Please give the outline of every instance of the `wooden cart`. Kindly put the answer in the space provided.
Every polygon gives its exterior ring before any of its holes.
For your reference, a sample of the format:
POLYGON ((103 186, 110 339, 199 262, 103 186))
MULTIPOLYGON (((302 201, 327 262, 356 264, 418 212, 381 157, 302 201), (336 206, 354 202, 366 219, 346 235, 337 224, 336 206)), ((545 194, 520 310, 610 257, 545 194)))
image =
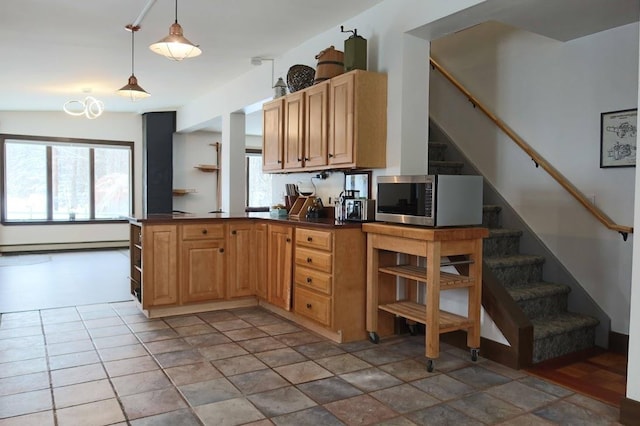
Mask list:
POLYGON ((482 272, 482 239, 488 235, 488 229, 476 227, 454 228, 431 228, 375 223, 366 223, 362 228, 367 234, 367 273, 366 326, 371 342, 378 343, 379 337, 394 334, 394 317, 398 316, 414 322, 425 324, 426 334, 425 354, 428 359, 427 370, 433 371, 434 361, 439 355, 439 334, 459 330, 467 331, 467 346, 471 349, 471 360, 477 360, 480 343, 481 282, 482 272), (468 313, 464 316, 440 310, 440 291, 456 288, 468 288, 468 313), (396 285, 398 276, 412 282, 426 282, 425 304, 418 303, 416 293, 409 287, 405 288, 408 297, 398 301, 396 285), (441 258, 451 256, 462 258, 462 263, 468 264, 468 275, 458 275, 441 271, 441 258), (406 261, 397 261, 404 257, 406 261))

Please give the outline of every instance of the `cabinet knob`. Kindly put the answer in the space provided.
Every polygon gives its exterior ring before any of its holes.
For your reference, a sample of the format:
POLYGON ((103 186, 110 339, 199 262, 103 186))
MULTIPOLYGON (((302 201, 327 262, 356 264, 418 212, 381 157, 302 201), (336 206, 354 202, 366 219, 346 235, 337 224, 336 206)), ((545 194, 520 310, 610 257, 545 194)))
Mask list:
POLYGON ((207 230, 205 229, 203 229, 202 232, 202 234, 206 235, 207 234, 207 230))
POLYGON ((312 237, 308 237, 307 240, 308 242, 312 242, 313 238, 312 240, 312 237))
POLYGON ((304 160, 306 161, 310 161, 310 158, 305 157, 304 160))
POLYGON ((306 280, 307 283, 312 283, 312 279, 311 277, 307 277, 306 280))
POLYGON ((307 303, 306 306, 308 309, 311 309, 312 307, 313 306, 309 303, 307 303))
POLYGON ((288 243, 291 242, 291 238, 286 238, 286 242, 288 243))
POLYGON ((222 253, 224 253, 225 249, 223 248, 219 248, 219 252, 222 253))
POLYGON ((237 230, 232 230, 231 233, 232 235, 236 235, 237 234, 237 230))
POLYGON ((281 164, 283 162, 281 160, 277 160, 277 164, 281 164))
POLYGON ((332 158, 334 155, 330 153, 328 155, 329 158, 332 158))
POLYGON ((312 258, 309 257, 306 259, 307 263, 311 263, 312 262, 312 258))
POLYGON ((297 161, 300 162, 304 159, 301 158, 297 158, 297 161))

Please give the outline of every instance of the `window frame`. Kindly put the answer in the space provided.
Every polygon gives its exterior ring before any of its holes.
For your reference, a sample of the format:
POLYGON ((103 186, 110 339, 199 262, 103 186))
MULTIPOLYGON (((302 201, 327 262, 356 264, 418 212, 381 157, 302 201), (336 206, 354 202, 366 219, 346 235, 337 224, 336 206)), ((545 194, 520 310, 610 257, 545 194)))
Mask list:
POLYGON ((249 206, 250 192, 250 177, 249 156, 262 156, 264 151, 260 148, 246 148, 245 151, 245 210, 262 211, 267 210, 268 212, 269 205, 265 206, 249 206))
POLYGON ((135 215, 135 150, 133 141, 102 140, 81 138, 55 137, 27 135, 5 134, 0 134, 0 197, 2 204, 0 211, 0 223, 5 226, 54 225, 85 224, 99 224, 128 222, 128 218, 114 219, 104 219, 96 218, 67 220, 53 219, 53 190, 51 177, 53 173, 52 164, 52 145, 70 145, 83 146, 90 149, 89 168, 89 183, 91 190, 90 206, 92 212, 95 216, 95 151, 90 148, 113 147, 123 147, 128 148, 130 156, 130 214, 135 215), (7 168, 6 164, 5 149, 7 141, 17 141, 39 142, 46 147, 47 167, 47 219, 37 220, 23 220, 7 219, 7 204, 8 198, 6 192, 7 168))

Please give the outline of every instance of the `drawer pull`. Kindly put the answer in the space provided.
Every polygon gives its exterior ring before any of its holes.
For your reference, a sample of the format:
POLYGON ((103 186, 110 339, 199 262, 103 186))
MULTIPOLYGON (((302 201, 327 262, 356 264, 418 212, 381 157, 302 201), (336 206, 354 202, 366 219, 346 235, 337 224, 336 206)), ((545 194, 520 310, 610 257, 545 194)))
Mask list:
POLYGON ((313 259, 309 257, 306 259, 307 263, 312 263, 312 261, 313 259))
POLYGON ((306 306, 308 309, 311 309, 312 307, 313 306, 309 303, 307 303, 306 306))
POLYGON ((307 277, 306 280, 307 283, 312 283, 312 279, 311 277, 307 277))
POLYGON ((222 253, 224 253, 225 249, 223 248, 219 248, 219 252, 222 253))
POLYGON ((236 235, 237 234, 237 230, 232 230, 231 233, 232 235, 236 235))
POLYGON ((202 234, 206 235, 207 234, 207 230, 205 229, 203 229, 202 232, 202 234))
POLYGON ((307 240, 308 242, 312 242, 313 240, 313 238, 312 237, 308 237, 307 240))

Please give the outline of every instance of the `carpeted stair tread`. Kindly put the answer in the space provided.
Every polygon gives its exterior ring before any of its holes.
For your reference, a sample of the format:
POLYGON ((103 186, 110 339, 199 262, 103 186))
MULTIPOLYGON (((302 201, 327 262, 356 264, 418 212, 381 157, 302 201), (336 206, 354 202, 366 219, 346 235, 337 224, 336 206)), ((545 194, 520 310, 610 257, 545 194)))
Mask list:
POLYGON ((493 258, 489 257, 485 257, 483 260, 488 267, 492 268, 500 268, 533 264, 542 263, 546 262, 544 256, 533 255, 519 254, 515 254, 517 255, 503 256, 493 258))
POLYGON ((517 237, 521 237, 523 233, 521 230, 514 229, 498 228, 489 228, 489 234, 488 238, 496 238, 517 237))
POLYGON ((545 282, 538 282, 534 283, 530 283, 525 286, 506 289, 516 302, 527 301, 533 299, 544 297, 550 297, 558 295, 567 294, 572 290, 568 285, 545 282))
POLYGON ((534 330, 534 341, 569 332, 584 328, 593 327, 597 326, 599 322, 596 318, 580 314, 567 312, 550 317, 543 317, 531 319, 534 330))
POLYGON ((461 162, 451 161, 434 161, 430 160, 428 163, 429 167, 434 166, 454 167, 458 168, 462 168, 465 164, 461 162))

